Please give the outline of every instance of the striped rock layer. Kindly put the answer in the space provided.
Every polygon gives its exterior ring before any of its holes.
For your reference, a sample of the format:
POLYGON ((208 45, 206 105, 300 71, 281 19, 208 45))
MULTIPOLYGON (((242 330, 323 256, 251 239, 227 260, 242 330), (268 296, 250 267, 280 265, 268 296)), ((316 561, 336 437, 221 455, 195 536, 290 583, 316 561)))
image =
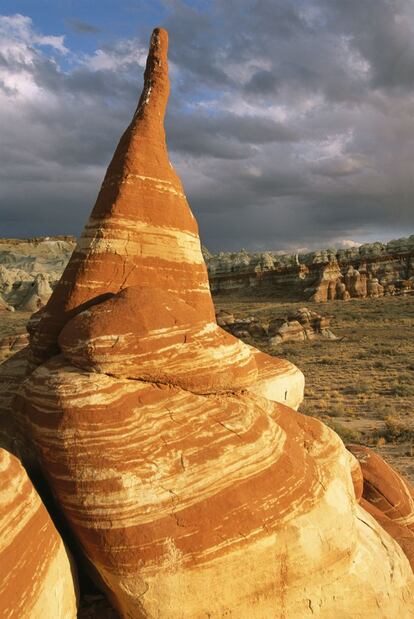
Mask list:
POLYGON ((35 370, 26 392, 27 411, 32 421, 33 432, 52 485, 67 518, 110 591, 114 594, 123 617, 220 617, 229 611, 236 617, 281 617, 298 618, 310 616, 310 607, 316 608, 320 617, 373 617, 410 616, 414 608, 412 571, 400 548, 363 509, 357 505, 351 479, 348 454, 339 438, 323 424, 266 399, 247 393, 201 396, 175 387, 121 379, 92 372, 81 372, 57 357, 35 370))
POLYGON ((26 347, 0 363, 0 448, 7 450, 16 456, 30 473, 36 476, 39 468, 35 449, 30 438, 30 433, 27 419, 16 404, 16 397, 21 391, 27 368, 27 347, 26 347))
POLYGON ((0 450, 0 616, 5 619, 75 619, 77 615, 77 595, 72 566, 63 543, 38 495, 19 461, 4 449, 0 450))
POLYGON ((61 507, 81 545, 122 617, 130 619, 152 618, 177 619, 236 617, 240 619, 299 619, 315 615, 323 619, 411 618, 414 614, 413 572, 401 548, 357 502, 354 486, 362 490, 359 467, 335 433, 316 420, 302 416, 281 402, 297 406, 303 396, 303 376, 293 365, 258 352, 218 328, 199 248, 197 229, 177 179, 168 162, 162 122, 168 91, 165 32, 158 30, 153 34, 142 96, 133 121, 119 144, 88 226, 69 266, 35 329, 31 350, 38 366, 25 382, 20 408, 27 418, 46 474, 61 507))
POLYGON ((153 32, 144 80, 144 88, 132 121, 121 138, 108 169, 90 218, 57 287, 47 306, 47 311, 39 326, 32 344, 32 352, 35 360, 45 359, 55 348, 57 336, 67 320, 75 313, 109 293, 115 293, 128 286, 143 285, 159 287, 186 301, 207 321, 214 320, 214 309, 210 294, 207 272, 201 250, 197 223, 188 205, 181 182, 170 163, 167 150, 163 122, 169 91, 167 56, 167 33, 161 29, 153 32))
POLYGON ((303 398, 304 381, 302 373, 290 362, 271 357, 248 346, 219 327, 215 321, 206 322, 200 318, 196 310, 170 293, 157 288, 141 287, 130 287, 123 290, 106 301, 80 313, 66 324, 59 336, 58 341, 65 358, 74 365, 89 371, 101 372, 114 376, 174 385, 198 394, 216 393, 246 389, 275 401, 286 402, 296 409, 303 398))
POLYGON ((202 393, 253 388, 256 393, 264 392, 296 408, 303 398, 304 377, 298 369, 287 361, 258 357, 255 352, 217 326, 197 225, 186 199, 182 185, 169 160, 163 123, 169 92, 167 53, 168 39, 166 31, 157 28, 152 35, 141 97, 132 120, 118 144, 89 220, 57 287, 32 330, 29 363, 31 368, 62 350, 75 365, 120 376, 171 383, 202 393), (87 347, 79 351, 87 340, 87 347))
POLYGON ((398 473, 377 454, 367 447, 359 445, 349 445, 348 448, 358 460, 363 478, 363 490, 361 504, 402 547, 409 560, 414 569, 414 488, 410 482, 398 473))

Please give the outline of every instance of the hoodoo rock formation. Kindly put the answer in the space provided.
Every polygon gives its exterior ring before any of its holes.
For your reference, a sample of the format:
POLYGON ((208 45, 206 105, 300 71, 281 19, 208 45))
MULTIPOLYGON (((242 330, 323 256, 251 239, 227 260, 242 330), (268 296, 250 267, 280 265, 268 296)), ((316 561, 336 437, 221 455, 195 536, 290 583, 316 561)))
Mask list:
POLYGON ((57 284, 75 246, 75 239, 71 237, 43 237, 45 238, 21 239, 0 239, 0 309, 13 309, 33 312, 46 304, 52 292, 52 288, 57 284))
POLYGON ((258 318, 253 316, 245 318, 237 318, 231 313, 224 310, 219 310, 216 314, 217 323, 229 332, 239 338, 249 343, 256 338, 262 340, 266 338, 269 345, 276 346, 283 342, 312 340, 316 338, 325 338, 331 340, 336 340, 337 338, 329 328, 330 318, 323 316, 316 312, 305 308, 301 308, 289 314, 284 318, 272 318, 266 322, 260 322, 258 318))
POLYGON ((168 158, 163 121, 169 91, 166 51, 165 46, 153 44, 151 48, 145 78, 144 88, 132 121, 122 137, 111 161, 90 218, 56 289, 47 306, 47 312, 41 321, 32 344, 34 358, 41 361, 57 351, 57 337, 67 321, 80 311, 129 286, 148 286, 163 289, 189 304, 206 324, 214 321, 214 309, 210 293, 206 268, 200 248, 197 224, 187 204, 182 185, 168 158))
POLYGON ((31 338, 32 372, 25 382, 19 410, 28 417, 43 469, 65 516, 113 604, 124 618, 189 619, 230 616, 240 619, 301 619, 315 615, 322 619, 414 617, 414 576, 400 545, 358 504, 353 483, 358 477, 358 464, 331 429, 279 402, 296 406, 303 395, 303 376, 293 365, 254 350, 217 326, 195 220, 190 211, 181 184, 168 159, 163 124, 169 88, 167 70, 167 33, 158 29, 153 32, 145 75, 144 89, 132 121, 116 149, 90 219, 61 280, 41 316, 31 338))
POLYGON ((0 616, 9 619, 75 619, 77 615, 77 592, 73 566, 63 543, 48 514, 24 469, 17 459, 5 450, 0 450, 0 616))
POLYGON ((388 295, 414 293, 414 235, 409 237, 392 241, 386 244, 378 243, 364 244, 357 248, 342 250, 326 250, 297 255, 282 254, 278 252, 250 253, 244 251, 233 253, 205 254, 211 288, 214 293, 220 293, 237 290, 247 292, 252 291, 256 294, 261 291, 273 296, 288 297, 298 300, 306 299, 321 302, 354 298, 374 298, 388 295))
POLYGON ((37 274, 30 290, 22 300, 20 307, 25 311, 36 312, 47 303, 52 293, 52 289, 50 285, 49 278, 45 272, 37 274))

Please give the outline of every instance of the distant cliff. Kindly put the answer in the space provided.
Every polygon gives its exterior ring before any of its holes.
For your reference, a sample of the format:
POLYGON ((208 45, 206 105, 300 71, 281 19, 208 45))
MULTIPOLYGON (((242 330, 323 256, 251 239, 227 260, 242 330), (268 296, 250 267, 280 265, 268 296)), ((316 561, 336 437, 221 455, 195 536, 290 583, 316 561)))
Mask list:
POLYGON ((15 309, 34 312, 46 303, 52 291, 53 286, 57 283, 72 253, 76 243, 76 238, 69 236, 59 236, 57 237, 40 237, 28 239, 0 239, 0 310, 15 309))
POLYGON ((414 234, 409 237, 394 240, 385 244, 376 242, 349 249, 329 249, 303 254, 282 254, 275 252, 249 253, 244 250, 234 253, 205 254, 211 288, 214 293, 222 293, 236 291, 260 293, 271 293, 276 297, 304 299, 322 301, 341 299, 373 297, 405 293, 414 290, 414 234))
MULTIPOLYGON (((248 294, 264 294, 277 298, 322 301, 340 299, 373 297, 414 292, 414 235, 407 238, 395 240, 385 244, 379 243, 365 244, 355 248, 343 250, 330 249, 304 254, 281 254, 277 252, 250 253, 243 250, 239 252, 212 254, 203 247, 203 253, 208 269, 211 288, 214 294, 238 291, 248 294)), ((76 238, 68 236, 26 239, 0 239, 0 310, 15 309, 34 312, 45 304, 68 262, 76 243, 76 238)))

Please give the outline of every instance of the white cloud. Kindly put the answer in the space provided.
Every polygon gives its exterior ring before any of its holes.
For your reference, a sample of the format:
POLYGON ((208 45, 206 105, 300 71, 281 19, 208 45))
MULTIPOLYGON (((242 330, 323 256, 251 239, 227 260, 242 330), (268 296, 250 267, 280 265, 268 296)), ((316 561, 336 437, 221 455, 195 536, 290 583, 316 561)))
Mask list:
POLYGON ((6 60, 9 53, 14 57, 17 52, 20 62, 27 58, 27 47, 32 46, 49 47, 57 51, 62 54, 66 54, 70 51, 64 46, 64 35, 56 36, 38 34, 33 27, 33 23, 30 17, 19 14, 10 16, 0 15, 0 48, 1 52, 6 54, 6 60))
MULTIPOLYGON (((42 47, 48 47, 64 55, 68 54, 69 50, 64 46, 64 36, 45 36, 38 33, 34 30, 32 20, 28 17, 18 14, 11 16, 0 16, 0 53, 5 62, 0 66, 0 82, 3 86, 2 100, 7 105, 7 100, 32 101, 37 98, 44 98, 45 93, 35 80, 35 63, 43 57, 42 47)), ((48 61, 57 65, 52 57, 48 61)))
POLYGON ((119 41, 119 43, 111 48, 97 50, 92 54, 83 58, 81 63, 93 71, 105 70, 108 71, 115 71, 138 65, 144 68, 146 61, 147 49, 142 46, 135 40, 127 40, 119 41))
POLYGON ((349 239, 341 239, 343 240, 338 240, 334 241, 334 247, 338 248, 339 249, 345 249, 356 248, 360 246, 362 244, 349 239))

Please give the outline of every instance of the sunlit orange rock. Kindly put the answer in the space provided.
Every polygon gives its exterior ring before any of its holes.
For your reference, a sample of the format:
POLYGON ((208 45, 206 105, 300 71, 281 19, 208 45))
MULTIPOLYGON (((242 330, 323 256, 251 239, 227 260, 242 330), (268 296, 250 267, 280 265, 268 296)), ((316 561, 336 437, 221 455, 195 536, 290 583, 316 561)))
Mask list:
POLYGON ((376 453, 367 447, 360 445, 349 445, 348 448, 352 453, 358 459, 363 477, 363 499, 361 503, 396 541, 402 546, 412 566, 414 567, 414 489, 411 483, 396 471, 376 453))
POLYGON ((248 347, 211 321, 206 323, 194 308, 170 292, 151 287, 128 287, 108 300, 81 313, 67 323, 60 335, 58 341, 65 358, 75 365, 89 371, 102 372, 113 376, 175 385, 196 393, 213 393, 246 388, 253 384, 259 375, 254 356, 248 347))
POLYGON ((216 617, 301 619, 315 615, 323 619, 412 617, 414 612, 413 572, 401 548, 357 502, 351 472, 357 466, 337 435, 317 420, 301 415, 282 403, 298 406, 303 396, 303 375, 290 363, 259 353, 221 330, 216 323, 196 226, 178 179, 169 162, 165 142, 163 118, 168 95, 166 31, 153 31, 143 93, 135 114, 114 155, 89 223, 61 281, 35 327, 31 345, 33 369, 18 405, 29 421, 43 468, 69 524, 123 618, 155 617, 174 619, 216 617))
POLYGON ((137 285, 161 288, 190 304, 205 321, 215 321, 215 315, 209 287, 206 267, 202 256, 196 221, 188 205, 181 182, 169 160, 163 122, 169 91, 166 33, 160 29, 153 34, 144 81, 144 88, 132 121, 120 140, 108 169, 92 213, 58 286, 47 306, 47 312, 38 329, 32 347, 35 359, 42 360, 55 350, 57 336, 67 320, 82 309, 101 300, 110 293, 116 293, 124 288, 137 285))
POLYGON ((63 543, 37 493, 18 459, 3 449, 0 450, 0 616, 9 619, 75 619, 77 615, 77 594, 75 572, 63 543))

